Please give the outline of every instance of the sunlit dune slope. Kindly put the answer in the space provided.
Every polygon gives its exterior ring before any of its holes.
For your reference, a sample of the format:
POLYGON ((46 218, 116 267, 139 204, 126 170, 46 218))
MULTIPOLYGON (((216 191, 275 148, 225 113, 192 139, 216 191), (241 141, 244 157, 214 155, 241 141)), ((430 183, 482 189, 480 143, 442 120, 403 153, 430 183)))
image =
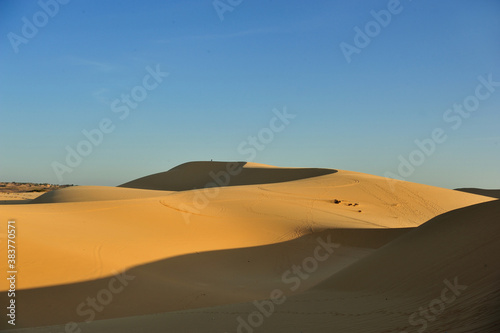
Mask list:
MULTIPOLYGON (((141 329, 150 332, 163 332, 167 329, 174 332, 245 332, 245 324, 254 332, 326 332, 331 330, 354 333, 383 332, 495 332, 499 329, 498 310, 500 303, 500 264, 494 255, 500 251, 500 229, 500 202, 498 200, 456 210, 437 217, 415 229, 405 233, 390 243, 332 276, 315 287, 297 294, 280 297, 280 304, 262 301, 142 316, 97 321, 79 325, 87 332, 99 333, 110 332, 136 332, 141 329), (262 320, 252 319, 260 324, 249 327, 249 315, 260 311, 262 320)), ((35 329, 37 333, 55 331, 63 326, 35 329)), ((290 286, 283 282, 278 288, 285 292, 290 286)))

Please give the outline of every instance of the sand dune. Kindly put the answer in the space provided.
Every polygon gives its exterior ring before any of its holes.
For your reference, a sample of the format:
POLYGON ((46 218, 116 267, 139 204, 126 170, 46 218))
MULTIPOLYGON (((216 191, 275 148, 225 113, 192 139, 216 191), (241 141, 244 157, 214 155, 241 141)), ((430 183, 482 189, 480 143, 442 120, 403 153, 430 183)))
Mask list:
MULTIPOLYGON (((500 264, 492 254, 500 252, 500 241, 497 236, 500 231, 500 201, 495 201, 457 210, 440 216, 409 232, 367 257, 348 267, 316 287, 288 298, 281 304, 274 304, 273 311, 267 303, 266 308, 270 314, 258 328, 250 326, 252 332, 325 332, 334 330, 341 332, 496 332, 500 327, 497 314, 500 304, 500 264)), ((248 315, 260 309, 253 303, 248 303, 130 318, 100 321, 81 325, 84 329, 93 332, 135 332, 140 329, 150 332, 161 332, 166 329, 173 332, 239 332, 247 332, 241 322, 248 322, 248 315)))
MULTIPOLYGON (((269 314, 258 327, 248 326, 254 332, 301 332, 305 331, 326 332, 333 328, 342 332, 496 332, 499 327, 497 312, 500 302, 500 265, 492 253, 498 253, 500 245, 497 235, 500 230, 500 202, 496 201, 457 210, 440 216, 409 232, 311 289, 290 296, 282 303, 271 306, 263 301, 258 302, 269 314)), ((243 327, 249 325, 248 315, 260 310, 253 302, 208 308, 126 318, 97 321, 79 325, 86 332, 136 332, 140 330, 151 332, 248 332, 243 327)), ((52 332, 62 329, 62 325, 36 329, 35 332, 52 332)), ((274 286, 269 286, 269 292, 276 288, 286 291, 290 286, 283 282, 274 286)), ((333 263, 325 260, 324 265, 328 266, 333 263)))
MULTIPOLYGON (((307 298, 313 296, 320 305, 325 293, 331 293, 334 300, 346 299, 333 307, 340 312, 366 307, 359 295, 369 293, 373 304, 390 285, 397 287, 402 301, 407 297, 419 297, 418 287, 411 284, 421 280, 422 288, 433 282, 434 270, 424 269, 423 264, 435 260, 443 267, 454 271, 459 264, 444 264, 444 258, 460 264, 456 256, 466 257, 475 251, 483 234, 472 235, 466 251, 452 246, 436 255, 437 239, 444 227, 451 229, 449 241, 458 244, 471 227, 469 210, 443 214, 460 208, 494 200, 493 198, 342 170, 282 168, 252 164, 231 164, 224 162, 186 163, 169 171, 138 179, 116 188, 102 187, 72 187, 48 193, 33 201, 38 204, 1 206, 1 211, 20 224, 19 241, 23 243, 18 286, 19 315, 17 328, 64 324, 69 321, 82 322, 90 317, 89 307, 85 302, 118 281, 114 274, 126 271, 121 277, 133 276, 101 311, 94 311, 96 321, 84 325, 92 330, 105 331, 114 326, 117 332, 124 332, 147 320, 151 323, 172 323, 175 332, 236 330, 234 313, 245 313, 253 300, 268 298, 271 290, 278 288, 291 300, 298 296, 305 298, 282 305, 292 307, 304 306, 300 311, 317 311, 307 298), (327 242, 340 245, 293 290, 283 285, 283 273, 312 256, 318 245, 327 242), (413 274, 408 263, 416 257, 402 254, 421 248, 420 274, 413 274), (236 165, 243 169, 226 183, 224 177, 236 165), (209 319, 209 311, 222 320, 209 319), (406 293, 404 287, 417 290, 411 294, 406 293), (152 320, 149 315, 163 312, 152 320)), ((317 328, 312 321, 305 326, 292 325, 285 312, 269 318, 270 326, 290 323, 289 329, 312 327, 315 332, 330 322, 320 315, 317 328)), ((499 207, 492 203, 465 209, 485 209, 485 229, 493 222, 486 219, 499 207)), ((368 320, 383 318, 379 303, 368 320)), ((482 229, 482 233, 492 236, 494 232, 482 229)), ((150 323, 147 332, 156 331, 150 323)), ((391 306, 399 306, 395 299, 391 306)), ((334 306, 328 302, 320 306, 334 306)))
POLYGON ((242 162, 190 162, 178 166, 168 171, 143 177, 120 185, 122 187, 158 190, 179 191, 220 186, 230 186, 284 182, 302 179, 335 173, 337 170, 313 168, 279 168, 262 164, 242 162))

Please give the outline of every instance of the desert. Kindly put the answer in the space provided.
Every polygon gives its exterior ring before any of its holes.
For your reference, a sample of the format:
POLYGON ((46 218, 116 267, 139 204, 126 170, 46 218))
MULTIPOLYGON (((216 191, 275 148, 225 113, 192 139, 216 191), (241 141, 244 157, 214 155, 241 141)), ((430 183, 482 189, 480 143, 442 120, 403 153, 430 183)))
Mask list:
POLYGON ((500 333, 500 61, 500 1, 430 0, 315 1, 293 0, 246 1, 240 0, 144 1, 0 0, 0 177, 0 333, 500 333))
MULTIPOLYGON (((48 192, 28 202, 1 206, 2 215, 15 217, 18 235, 16 298, 16 332, 135 332, 142 329, 152 332, 174 331, 183 332, 326 331, 328 327, 337 327, 345 332, 385 331, 390 332, 416 331, 421 328, 486 330, 496 325, 494 308, 498 305, 498 264, 491 254, 498 253, 498 219, 500 215, 498 200, 494 197, 434 187, 342 170, 305 168, 282 168, 246 162, 188 162, 165 172, 140 178, 116 187, 94 186, 73 186, 48 192)), ((8 239, 3 233, 2 245, 8 239)))

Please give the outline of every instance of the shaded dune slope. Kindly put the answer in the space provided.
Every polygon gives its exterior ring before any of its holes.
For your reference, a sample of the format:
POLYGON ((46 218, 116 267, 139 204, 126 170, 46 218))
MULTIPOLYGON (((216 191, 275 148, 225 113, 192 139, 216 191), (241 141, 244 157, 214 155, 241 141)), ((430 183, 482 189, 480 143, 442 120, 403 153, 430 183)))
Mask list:
POLYGON ((500 190, 498 189, 489 189, 471 188, 459 188, 455 190, 459 191, 474 194, 485 196, 493 197, 496 198, 500 198, 500 190))
MULTIPOLYGON (((293 265, 300 265, 303 260, 311 255, 318 244, 318 238, 343 245, 330 258, 301 285, 299 290, 306 290, 338 271, 367 255, 376 249, 410 230, 405 229, 351 230, 329 230, 300 237, 289 241, 268 245, 244 248, 194 253, 166 259, 138 266, 126 271, 124 276, 132 277, 123 291, 113 296, 113 302, 106 306, 106 312, 96 313, 96 319, 141 315, 252 301, 256 298, 266 298, 270 290, 283 286, 282 275, 293 265)), ((19 317, 17 327, 42 326, 82 321, 89 318, 89 306, 83 306, 77 311, 79 305, 89 297, 95 297, 100 290, 109 290, 109 284, 113 276, 80 283, 74 283, 50 287, 22 290, 17 293, 18 309, 24 315, 19 317)))
POLYGON ((179 191, 219 186, 231 186, 274 183, 284 182, 320 176, 335 173, 337 170, 314 168, 277 168, 253 163, 249 164, 245 162, 188 162, 175 167, 168 171, 146 176, 120 185, 120 187, 156 190, 179 191))
POLYGON ((500 201, 497 200, 455 210, 441 215, 434 218, 388 244, 366 258, 321 284, 317 288, 322 289, 329 288, 353 291, 367 289, 392 290, 396 292, 413 293, 418 293, 418 289, 410 288, 405 288, 406 281, 420 281, 424 285, 431 285, 437 275, 446 277, 452 274, 458 274, 463 278, 471 281, 494 277, 500 277, 500 262, 487 253, 500 253, 500 201), (360 273, 368 271, 372 273, 368 276, 360 273), (374 269, 383 266, 386 270, 374 269), (411 265, 404 265, 407 261, 411 265), (390 279, 386 278, 389 272, 390 279))

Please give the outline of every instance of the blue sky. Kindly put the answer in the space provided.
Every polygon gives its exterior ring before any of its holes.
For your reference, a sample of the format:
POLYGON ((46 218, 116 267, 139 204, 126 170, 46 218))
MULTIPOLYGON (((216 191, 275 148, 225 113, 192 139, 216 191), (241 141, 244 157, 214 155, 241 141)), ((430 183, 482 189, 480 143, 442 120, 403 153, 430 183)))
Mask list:
POLYGON ((219 0, 215 9, 213 1, 121 1, 73 0, 63 4, 55 0, 27 1, 1 0, 0 5, 0 121, 2 132, 0 144, 0 181, 25 181, 90 185, 117 185, 138 177, 167 170, 181 163, 196 160, 246 160, 279 166, 336 168, 380 175, 391 174, 410 181, 451 188, 462 187, 500 188, 500 86, 486 87, 481 81, 500 82, 500 2, 494 0, 477 2, 469 1, 306 1, 285 0, 255 1, 219 0), (260 150, 251 145, 248 137, 269 134, 270 120, 285 109, 295 116, 281 131, 274 131, 272 140, 259 141, 260 150), (122 120, 112 106, 124 106, 121 97, 134 92, 148 94, 122 120), (97 129, 104 118, 113 129, 91 143, 81 132, 97 129), (441 129, 446 139, 429 145, 427 153, 416 145, 415 140, 430 142, 434 129, 441 129), (68 147, 77 153, 79 143, 86 155, 72 165, 67 164, 68 147), (465 104, 474 109, 463 116, 453 110, 454 104, 465 104), (154 81, 147 68, 169 73, 159 82, 154 81), (341 45, 357 48, 357 53, 345 55, 341 45), (364 36, 365 45, 356 41, 357 26, 364 36), (154 89, 144 90, 145 77, 148 84, 158 83, 154 89), (475 97, 478 88, 482 99, 475 97))

